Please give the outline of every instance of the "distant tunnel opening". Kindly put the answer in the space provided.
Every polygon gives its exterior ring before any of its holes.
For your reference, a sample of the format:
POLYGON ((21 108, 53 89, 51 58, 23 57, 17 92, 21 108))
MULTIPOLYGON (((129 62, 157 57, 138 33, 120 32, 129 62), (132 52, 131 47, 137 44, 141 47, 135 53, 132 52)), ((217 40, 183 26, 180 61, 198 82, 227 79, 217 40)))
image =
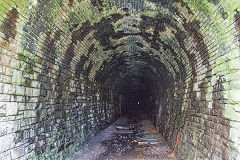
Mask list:
POLYGON ((155 112, 157 109, 156 103, 155 103, 158 98, 159 94, 157 93, 160 90, 154 80, 151 80, 146 77, 136 76, 132 76, 125 79, 123 80, 125 81, 123 85, 120 90, 120 92, 122 96, 121 110, 123 115, 126 115, 133 118, 140 119, 150 119, 154 117, 155 116, 155 112))

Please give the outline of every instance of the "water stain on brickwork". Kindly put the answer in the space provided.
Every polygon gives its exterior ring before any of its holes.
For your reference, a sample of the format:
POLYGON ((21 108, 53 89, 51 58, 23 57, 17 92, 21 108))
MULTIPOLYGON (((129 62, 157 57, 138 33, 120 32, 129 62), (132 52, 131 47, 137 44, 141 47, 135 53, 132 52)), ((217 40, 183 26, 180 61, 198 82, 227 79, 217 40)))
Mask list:
POLYGON ((69 0, 69 6, 72 7, 74 2, 74 0, 69 0))
POLYGON ((2 32, 4 33, 5 37, 6 40, 9 41, 9 38, 15 39, 16 33, 17 35, 16 24, 19 17, 19 12, 18 14, 17 8, 12 8, 12 10, 10 10, 7 14, 7 16, 3 23, 1 27, 2 32))
POLYGON ((239 47, 240 49, 240 13, 237 9, 235 16, 236 23, 236 27, 238 34, 239 47))
POLYGON ((201 58, 203 61, 203 65, 208 66, 209 64, 209 56, 207 47, 204 43, 202 35, 198 32, 200 28, 200 23, 199 21, 195 21, 191 23, 190 23, 186 25, 185 25, 189 31, 191 33, 194 40, 193 41, 196 45, 197 50, 200 51, 201 58))
MULTIPOLYGON (((217 78, 215 85, 214 83, 212 94, 213 92, 212 99, 213 99, 212 108, 210 112, 210 117, 212 117, 208 119, 208 123, 209 122, 212 120, 216 122, 218 122, 219 123, 214 125, 214 126, 210 124, 210 128, 214 129, 214 132, 209 132, 209 141, 215 137, 212 135, 216 134, 222 137, 217 145, 211 144, 210 144, 209 148, 212 152, 210 153, 213 154, 215 153, 213 152, 218 152, 219 148, 222 151, 221 154, 222 159, 226 160, 229 159, 229 149, 228 147, 230 142, 227 140, 229 137, 229 127, 230 121, 224 118, 223 114, 224 108, 224 97, 223 90, 224 92, 223 81, 224 77, 218 75, 217 78)), ((212 158, 210 154, 210 157, 208 158, 212 158)))
POLYGON ((95 7, 97 7, 99 12, 103 11, 103 0, 91 0, 92 5, 95 7))
POLYGON ((64 55, 63 67, 65 68, 69 68, 70 66, 69 65, 71 62, 74 56, 74 49, 75 51, 74 43, 71 43, 68 47, 65 54, 64 55))
MULTIPOLYGON (((44 64, 44 66, 41 70, 37 77, 40 82, 40 95, 38 98, 38 102, 36 106, 37 111, 36 112, 36 121, 39 125, 41 127, 35 129, 35 133, 41 134, 39 136, 40 138, 41 136, 41 141, 40 141, 34 144, 36 145, 35 150, 38 155, 43 153, 45 152, 47 148, 53 148, 52 144, 48 144, 46 135, 48 131, 46 126, 47 124, 45 123, 51 123, 52 119, 51 118, 49 114, 48 116, 48 108, 47 103, 49 103, 49 98, 51 98, 51 92, 53 92, 54 87, 50 86, 51 81, 50 77, 46 76, 46 74, 53 74, 54 70, 54 68, 49 65, 50 63, 54 64, 55 63, 56 49, 56 42, 60 41, 61 33, 60 31, 56 31, 54 34, 53 38, 51 38, 51 32, 48 32, 44 41, 44 45, 42 49, 42 54, 43 52, 46 56, 42 63, 44 64), (41 133, 41 129, 42 131, 43 129, 45 130, 41 133)), ((56 116, 55 120, 59 119, 56 116)), ((57 105, 54 106, 57 107, 57 105)))

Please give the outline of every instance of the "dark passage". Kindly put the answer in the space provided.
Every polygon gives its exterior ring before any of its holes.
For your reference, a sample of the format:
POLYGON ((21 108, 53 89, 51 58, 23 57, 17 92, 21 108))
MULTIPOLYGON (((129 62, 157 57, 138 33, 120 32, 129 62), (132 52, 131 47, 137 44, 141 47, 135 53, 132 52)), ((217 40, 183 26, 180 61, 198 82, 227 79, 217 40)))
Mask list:
POLYGON ((121 108, 122 106, 122 115, 126 115, 130 118, 132 117, 140 120, 143 119, 152 119, 155 117, 155 113, 157 109, 156 103, 155 103, 157 99, 158 99, 160 94, 160 89, 158 85, 157 87, 157 82, 152 79, 149 79, 149 77, 139 76, 130 76, 132 77, 127 77, 124 81, 121 87, 119 87, 120 89, 120 93, 123 97, 122 100, 121 108))

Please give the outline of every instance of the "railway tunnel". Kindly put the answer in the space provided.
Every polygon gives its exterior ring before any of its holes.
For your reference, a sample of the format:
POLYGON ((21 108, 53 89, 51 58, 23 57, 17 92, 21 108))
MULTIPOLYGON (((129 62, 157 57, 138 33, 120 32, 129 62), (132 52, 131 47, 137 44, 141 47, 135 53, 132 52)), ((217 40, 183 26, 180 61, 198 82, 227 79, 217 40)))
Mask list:
POLYGON ((141 119, 149 119, 157 128, 160 133, 174 152, 177 159, 213 159, 236 160, 240 159, 240 26, 240 2, 236 0, 101 0, 0 0, 0 7, 0 152, 0 159, 67 159, 76 152, 84 148, 86 143, 122 116, 141 119))

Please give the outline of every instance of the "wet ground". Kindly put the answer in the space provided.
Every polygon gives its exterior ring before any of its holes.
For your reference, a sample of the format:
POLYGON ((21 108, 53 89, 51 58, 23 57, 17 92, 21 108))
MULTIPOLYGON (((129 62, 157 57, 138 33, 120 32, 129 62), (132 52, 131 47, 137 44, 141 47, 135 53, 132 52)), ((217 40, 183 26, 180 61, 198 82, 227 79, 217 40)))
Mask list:
POLYGON ((74 156, 74 160, 172 160, 168 156, 171 152, 169 147, 163 138, 158 132, 157 130, 149 120, 145 120, 139 121, 135 120, 131 120, 125 117, 121 118, 112 125, 103 131, 97 136, 92 139, 88 144, 86 144, 83 150, 74 156))

